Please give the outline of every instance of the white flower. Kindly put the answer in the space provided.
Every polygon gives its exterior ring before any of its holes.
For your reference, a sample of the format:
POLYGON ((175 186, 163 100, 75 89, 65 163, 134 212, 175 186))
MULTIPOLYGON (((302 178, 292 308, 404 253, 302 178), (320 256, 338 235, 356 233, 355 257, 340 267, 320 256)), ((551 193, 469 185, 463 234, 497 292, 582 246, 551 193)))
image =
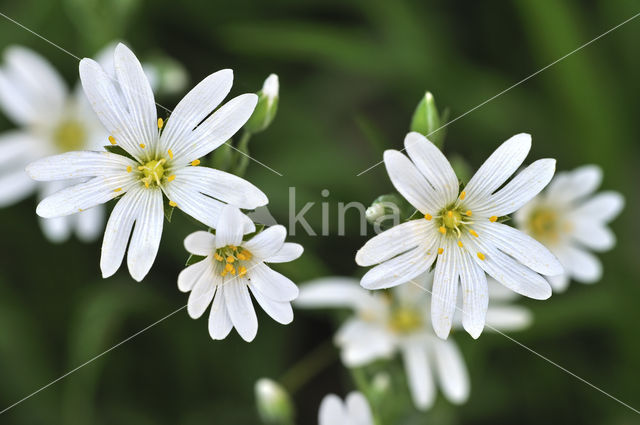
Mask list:
POLYGON ((279 80, 277 74, 270 74, 265 80, 263 84, 262 90, 262 94, 267 98, 269 103, 271 103, 278 97, 279 93, 279 80))
POLYGON ((337 395, 329 394, 324 397, 319 408, 319 417, 318 421, 319 425, 374 425, 374 423, 370 407, 368 402, 362 393, 358 392, 352 392, 348 394, 344 403, 337 395))
POLYGON ((184 292, 191 291, 187 305, 188 314, 195 319, 199 318, 211 304, 211 310, 209 318, 209 333, 213 340, 225 339, 233 326, 243 339, 249 342, 253 340, 257 332, 258 324, 249 290, 266 313, 281 324, 289 324, 293 319, 293 313, 290 302, 298 296, 298 288, 291 280, 268 267, 265 263, 279 263, 292 261, 298 258, 303 252, 302 246, 295 243, 285 243, 286 233, 285 227, 280 225, 269 227, 247 241, 243 241, 243 235, 255 231, 244 226, 244 215, 235 207, 225 206, 220 216, 215 235, 205 231, 194 232, 185 239, 185 248, 192 254, 207 257, 182 271, 178 277, 178 288, 184 292))
MULTIPOLYGON (((466 365, 453 339, 443 340, 434 335, 430 322, 428 290, 432 287, 433 273, 429 272, 414 279, 415 284, 405 285, 396 287, 386 294, 380 292, 372 293, 359 287, 357 279, 338 277, 321 278, 301 285, 300 295, 295 302, 296 307, 311 308, 342 307, 354 310, 355 315, 346 320, 335 335, 335 342, 340 347, 342 360, 347 367, 359 367, 378 359, 387 359, 399 352, 402 356, 411 393, 414 403, 419 409, 429 409, 435 400, 435 386, 437 382, 447 399, 458 404, 467 401, 470 386, 466 365)), ((492 303, 487 312, 487 326, 499 330, 517 330, 526 327, 530 321, 529 312, 521 307, 507 305, 508 295, 513 293, 490 281, 490 291, 492 303)), ((465 316, 459 303, 454 321, 454 328, 459 326, 461 316, 465 316)))
MULTIPOLYGON (((23 199, 37 191, 39 197, 43 198, 68 186, 70 182, 49 182, 38 184, 25 173, 24 168, 30 162, 49 155, 84 149, 100 149, 107 136, 106 132, 88 103, 79 85, 71 93, 62 78, 48 61, 36 53, 24 47, 12 46, 5 51, 5 63, 0 69, 0 108, 20 128, 0 134, 0 184, 3 189, 0 193, 0 207, 10 205, 23 199)), ((81 240, 89 241, 98 237, 104 222, 104 208, 98 208, 80 213, 75 217, 62 217, 39 220, 46 238, 54 242, 65 241, 74 231, 81 240)))
MULTIPOLYGON (((238 177, 218 170, 198 166, 200 158, 224 143, 247 121, 256 104, 257 96, 253 94, 240 95, 211 113, 230 91, 233 75, 231 70, 223 70, 210 75, 189 92, 177 106, 161 132, 163 121, 157 117, 153 93, 137 58, 125 45, 119 44, 115 50, 114 60, 117 82, 113 81, 97 62, 84 58, 80 64, 80 76, 89 101, 110 134, 109 140, 123 149, 132 157, 106 152, 71 152, 43 159, 29 165, 27 170, 31 177, 40 181, 83 178, 91 179, 49 196, 38 205, 37 212, 41 217, 54 217, 70 215, 120 197, 108 221, 102 246, 101 269, 104 278, 113 275, 120 266, 131 234, 127 262, 131 276, 139 281, 149 272, 157 253, 163 226, 163 193, 170 203, 209 227, 215 227, 222 208, 226 203, 250 210, 267 203, 267 197, 253 185, 238 177)), ((244 225, 254 226, 247 217, 244 225)))
POLYGON ((395 187, 424 217, 398 225, 372 238, 356 253, 356 262, 362 266, 378 265, 367 272, 360 282, 367 289, 388 288, 407 282, 429 269, 436 261, 431 311, 433 328, 439 337, 446 338, 451 328, 459 285, 461 285, 464 311, 463 327, 476 339, 483 330, 488 301, 485 272, 513 291, 535 299, 546 299, 552 294, 548 282, 539 274, 554 275, 563 272, 560 263, 543 245, 521 232, 500 222, 499 218, 515 211, 536 195, 550 180, 555 170, 555 159, 542 159, 534 162, 506 184, 507 179, 518 169, 530 150, 531 138, 526 134, 519 134, 506 141, 484 163, 463 190, 459 192, 459 182, 451 166, 441 151, 419 133, 408 133, 404 145, 411 160, 396 150, 385 151, 384 161, 391 180, 395 187))
POLYGON ((562 291, 566 289, 571 278, 584 283, 592 283, 598 281, 602 274, 601 262, 589 250, 601 252, 611 249, 615 244, 615 236, 606 225, 620 213, 624 205, 624 198, 617 192, 607 191, 591 196, 600 185, 602 178, 602 170, 594 165, 586 165, 569 172, 558 173, 545 192, 536 197, 517 212, 514 218, 517 225, 520 229, 539 241, 558 257, 564 268, 564 273, 547 278, 556 291, 562 291))

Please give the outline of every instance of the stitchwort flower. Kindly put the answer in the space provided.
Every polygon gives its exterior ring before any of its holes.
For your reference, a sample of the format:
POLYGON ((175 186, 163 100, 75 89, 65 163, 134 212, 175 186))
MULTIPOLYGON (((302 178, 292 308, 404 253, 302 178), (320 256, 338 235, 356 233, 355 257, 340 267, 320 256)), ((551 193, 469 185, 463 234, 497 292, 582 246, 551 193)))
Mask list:
POLYGON ((541 274, 553 276, 562 273, 562 266, 548 249, 531 237, 501 222, 500 218, 514 212, 540 192, 552 178, 555 168, 555 159, 542 159, 534 162, 510 181, 506 182, 523 162, 531 147, 531 137, 526 134, 519 134, 504 142, 486 161, 463 189, 459 191, 459 181, 450 164, 440 150, 422 135, 412 132, 405 137, 405 147, 410 158, 395 150, 385 151, 384 160, 390 178, 396 189, 422 214, 422 218, 408 221, 379 234, 367 242, 356 254, 356 262, 361 266, 378 265, 366 273, 360 282, 363 287, 369 289, 389 288, 409 281, 429 269, 435 262, 435 269, 431 313, 433 327, 439 337, 446 338, 451 328, 459 284, 462 288, 463 309, 466 313, 462 319, 465 330, 475 338, 479 337, 484 327, 488 301, 486 273, 515 292, 536 299, 546 299, 552 294, 549 284, 541 274))
MULTIPOLYGON (((252 184, 236 176, 217 170, 199 166, 201 158, 225 142, 247 121, 257 102, 256 94, 240 95, 211 113, 231 90, 233 75, 231 70, 223 70, 210 75, 189 92, 177 106, 165 124, 163 118, 158 118, 153 93, 139 61, 126 46, 120 44, 115 49, 114 62, 116 82, 95 61, 85 58, 80 62, 80 76, 86 94, 92 106, 109 133, 108 141, 122 149, 121 153, 85 151, 67 153, 42 159, 29 165, 26 170, 34 180, 47 181, 83 178, 88 180, 62 190, 44 199, 37 207, 37 214, 43 217, 65 216, 86 210, 115 198, 119 198, 108 221, 103 242, 100 265, 104 278, 113 275, 122 262, 130 235, 127 263, 131 276, 138 281, 143 279, 153 264, 159 247, 163 224, 163 194, 171 207, 176 207, 208 226, 215 227, 223 207, 227 203, 241 208, 252 209, 267 203, 267 197, 252 184)), ((253 228, 251 221, 243 215, 244 229, 253 228)))
POLYGON ((243 339, 248 342, 252 341, 256 336, 258 325, 256 314, 249 293, 251 292, 264 311, 280 324, 289 324, 293 319, 293 313, 290 302, 298 296, 298 288, 291 280, 268 267, 265 263, 279 263, 292 261, 298 258, 303 252, 302 246, 295 243, 285 243, 286 233, 285 227, 280 225, 271 226, 244 242, 243 235, 253 232, 254 228, 247 228, 244 222, 244 215, 235 207, 225 206, 217 223, 215 235, 205 231, 198 231, 185 238, 185 248, 192 254, 207 257, 182 271, 178 277, 178 288, 184 292, 190 292, 187 308, 189 315, 195 319, 199 318, 211 304, 209 330, 211 338, 215 340, 224 339, 234 327, 243 339))
POLYGON ((593 283, 600 279, 602 272, 601 262, 589 250, 601 252, 611 249, 615 244, 615 236, 606 225, 622 211, 625 199, 617 192, 607 191, 591 196, 598 187, 602 179, 602 170, 594 165, 586 165, 569 172, 558 173, 544 193, 536 197, 513 216, 519 229, 541 242, 556 255, 564 267, 564 273, 547 278, 556 291, 562 291, 566 289, 571 278, 583 283, 593 283))
POLYGON ((347 396, 344 402, 335 394, 329 394, 324 397, 319 408, 319 417, 318 421, 319 425, 374 425, 374 421, 369 403, 362 393, 358 392, 350 392, 347 396))

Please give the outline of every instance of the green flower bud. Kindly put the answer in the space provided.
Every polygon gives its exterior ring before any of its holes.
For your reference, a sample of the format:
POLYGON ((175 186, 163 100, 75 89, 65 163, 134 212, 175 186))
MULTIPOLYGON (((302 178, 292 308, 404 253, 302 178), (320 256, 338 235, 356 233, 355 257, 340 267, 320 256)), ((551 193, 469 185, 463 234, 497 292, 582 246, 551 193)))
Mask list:
POLYGON ((174 59, 164 55, 157 55, 152 57, 144 63, 143 67, 152 87, 157 94, 170 96, 182 93, 187 86, 188 82, 188 77, 184 66, 174 59))
POLYGON ((399 224, 403 219, 407 218, 412 214, 413 210, 409 204, 402 197, 397 194, 382 195, 375 199, 370 207, 368 207, 365 213, 367 221, 374 226, 375 230, 383 230, 399 224))
POLYGON ((443 122, 437 109, 433 95, 427 91, 419 103, 413 115, 410 127, 410 130, 420 133, 425 136, 437 146, 441 149, 443 143, 445 134, 444 129, 437 130, 442 126, 443 122))
POLYGON ((254 388, 258 412, 262 421, 266 424, 271 425, 288 425, 293 424, 294 409, 290 397, 283 387, 271 379, 263 378, 257 381, 254 388))
POLYGON ((254 134, 265 130, 272 122, 276 115, 278 105, 279 93, 279 82, 277 74, 271 74, 265 81, 262 88, 258 93, 259 99, 253 114, 245 125, 245 130, 250 133, 254 134))

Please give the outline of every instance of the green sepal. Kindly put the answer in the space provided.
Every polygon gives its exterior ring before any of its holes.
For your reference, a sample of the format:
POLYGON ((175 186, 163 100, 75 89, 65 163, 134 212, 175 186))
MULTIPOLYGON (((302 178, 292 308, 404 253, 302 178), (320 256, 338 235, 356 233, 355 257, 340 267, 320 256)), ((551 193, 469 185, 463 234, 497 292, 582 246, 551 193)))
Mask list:
POLYGON ((103 148, 107 151, 111 153, 119 155, 124 156, 137 162, 137 160, 119 145, 107 145, 103 148))
POLYGON ((168 202, 163 202, 163 208, 165 217, 168 222, 171 223, 172 215, 175 208, 176 207, 170 206, 168 202))
POLYGON ((191 254, 186 261, 185 266, 189 266, 196 263, 201 261, 205 259, 206 257, 207 256, 202 256, 191 254))
POLYGON ((255 225, 256 229, 254 232, 247 234, 243 236, 243 241, 245 241, 249 240, 264 230, 265 226, 264 224, 257 224, 255 225))

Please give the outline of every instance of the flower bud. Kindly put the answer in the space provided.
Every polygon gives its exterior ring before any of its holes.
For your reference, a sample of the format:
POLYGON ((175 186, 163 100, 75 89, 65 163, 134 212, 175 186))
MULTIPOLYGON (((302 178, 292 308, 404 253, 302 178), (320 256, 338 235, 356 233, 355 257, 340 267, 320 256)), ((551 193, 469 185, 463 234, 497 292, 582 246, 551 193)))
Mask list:
POLYGON ((253 114, 245 125, 245 130, 253 134, 263 131, 271 124, 276 115, 279 97, 279 82, 277 74, 271 74, 265 81, 262 88, 258 93, 259 99, 253 114))
POLYGON ((387 194, 380 196, 374 200, 370 207, 368 207, 365 213, 367 221, 371 224, 379 224, 386 220, 393 219, 395 226, 399 223, 403 217, 410 215, 408 208, 408 203, 397 194, 387 194))
POLYGON ((256 383, 254 388, 258 412, 262 421, 266 424, 271 425, 288 425, 293 423, 293 405, 290 397, 283 387, 273 380, 265 378, 261 378, 256 383))
POLYGON ((439 129, 443 123, 437 109, 433 95, 427 91, 419 103, 413 115, 410 127, 410 130, 420 133, 425 136, 438 147, 441 148, 443 143, 445 134, 444 129, 439 129))
POLYGON ((172 58, 164 55, 156 55, 144 63, 143 67, 153 89, 157 94, 171 96, 181 93, 186 88, 188 81, 187 71, 179 62, 172 58))

